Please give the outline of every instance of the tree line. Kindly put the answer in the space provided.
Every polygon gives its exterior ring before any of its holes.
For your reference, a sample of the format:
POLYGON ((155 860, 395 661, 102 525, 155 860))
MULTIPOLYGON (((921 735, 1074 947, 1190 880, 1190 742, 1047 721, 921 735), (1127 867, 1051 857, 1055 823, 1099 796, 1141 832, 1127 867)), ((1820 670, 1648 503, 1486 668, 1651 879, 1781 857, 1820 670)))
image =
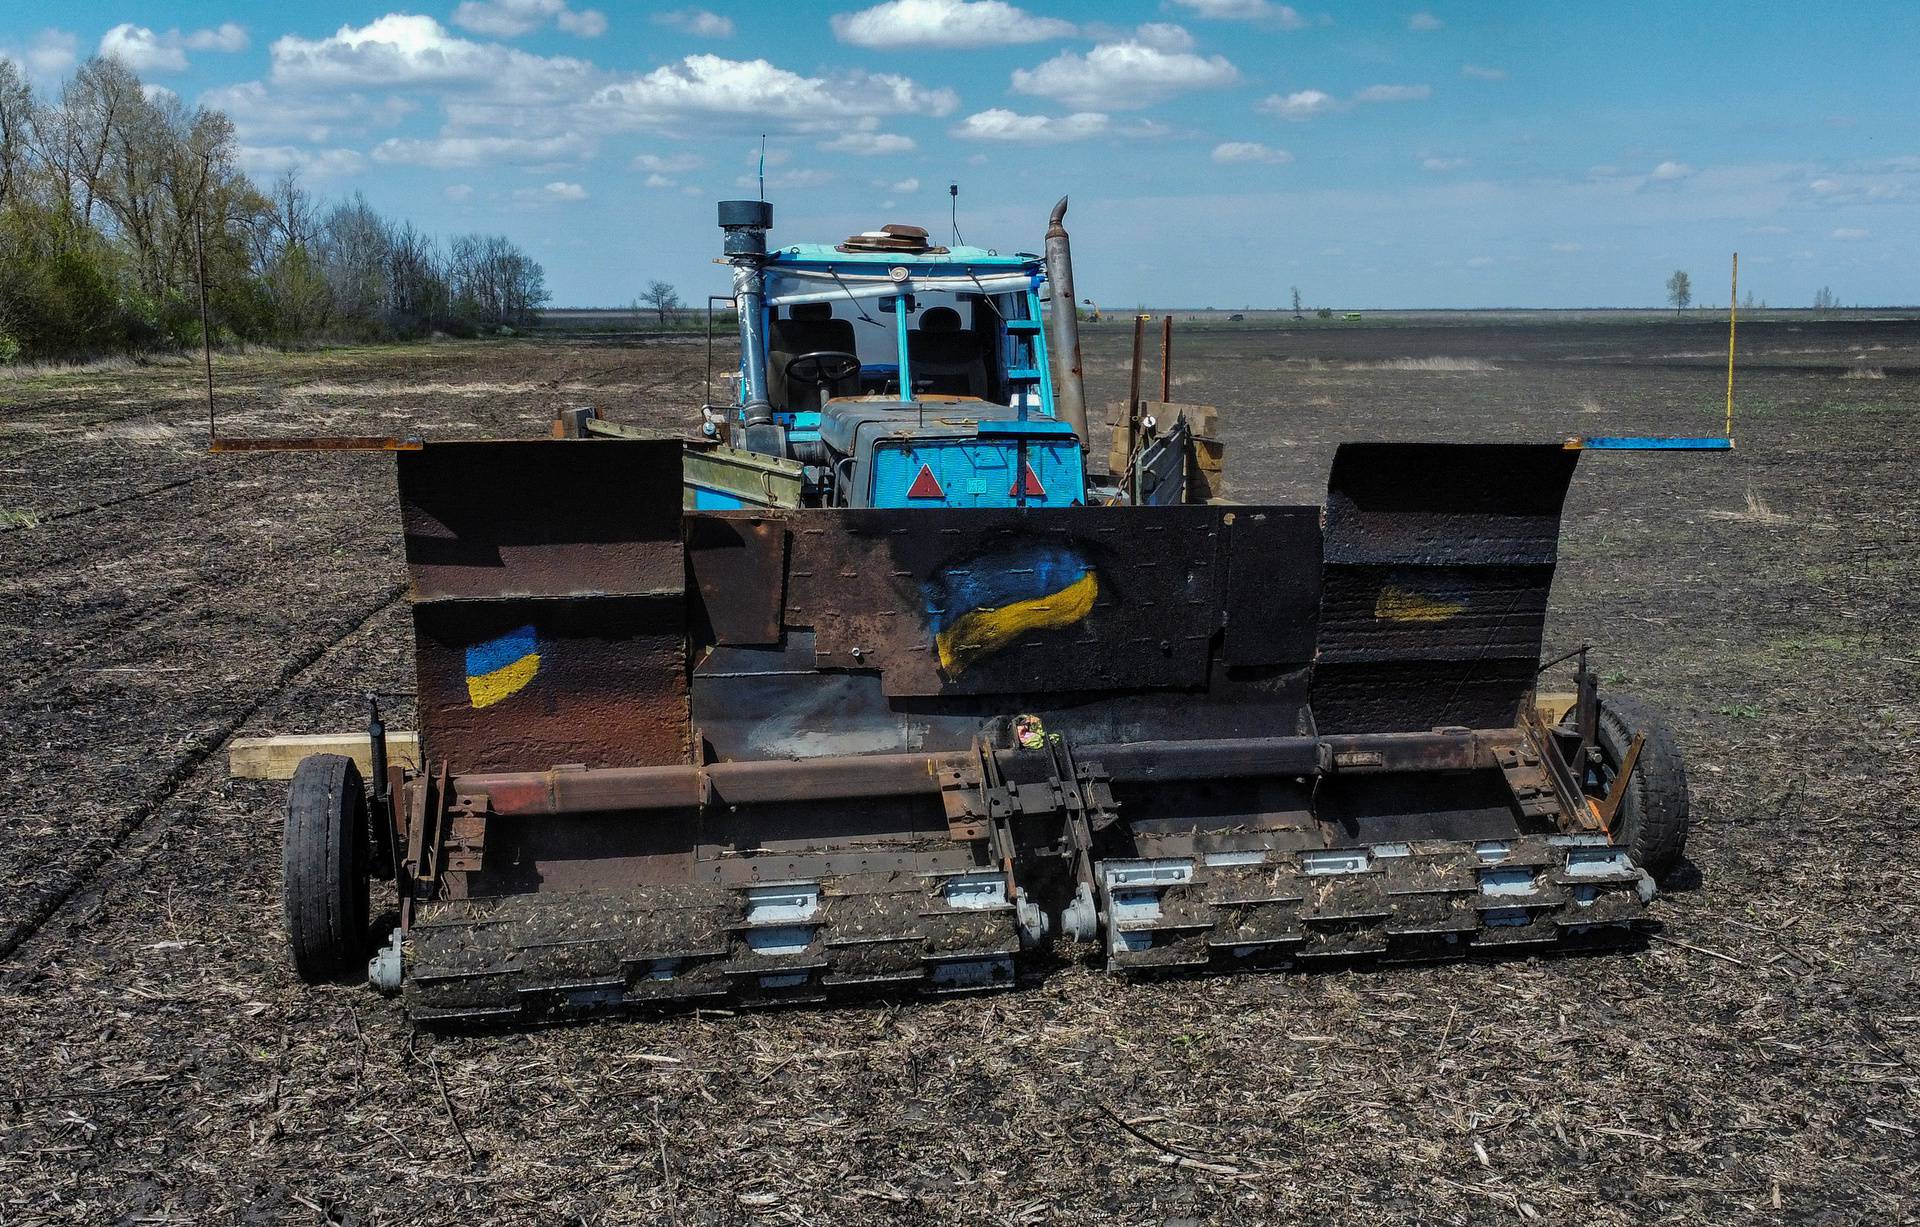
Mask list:
POLYGON ((418 337, 435 330, 464 335, 530 323, 548 299, 542 267, 504 236, 461 235, 443 244, 407 222, 384 218, 360 196, 330 204, 317 200, 289 170, 263 191, 240 169, 233 123, 220 111, 188 106, 166 91, 145 92, 136 75, 114 59, 92 58, 54 94, 40 98, 13 62, 0 58, 0 363, 199 345, 201 290, 215 343, 418 337))

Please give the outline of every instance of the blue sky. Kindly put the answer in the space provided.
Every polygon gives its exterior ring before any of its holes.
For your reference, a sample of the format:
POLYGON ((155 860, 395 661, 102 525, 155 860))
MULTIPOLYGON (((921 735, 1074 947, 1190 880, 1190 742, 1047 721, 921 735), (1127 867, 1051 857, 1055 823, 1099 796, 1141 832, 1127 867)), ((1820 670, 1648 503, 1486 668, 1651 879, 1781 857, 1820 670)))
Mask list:
POLYGON ((479 229, 510 234, 545 263, 557 306, 627 303, 651 277, 674 281, 690 301, 724 289, 712 202, 752 193, 758 135, 765 131, 777 241, 832 239, 894 220, 947 232, 947 182, 960 182, 960 227, 970 243, 1033 250, 1053 199, 1069 193, 1079 287, 1108 305, 1280 305, 1295 284, 1309 303, 1343 306, 1618 306, 1658 304, 1669 271, 1690 269, 1699 299, 1724 303, 1728 253, 1741 251, 1743 286, 1773 305, 1805 305, 1826 285, 1845 303, 1915 303, 1920 237, 1920 4, 1280 4, 1270 0, 947 0, 670 4, 574 0, 442 0, 287 4, 220 0, 65 0, 0 11, 0 50, 47 87, 88 54, 114 54, 186 101, 224 108, 238 124, 247 166, 263 184, 289 165, 325 197, 356 192, 440 235, 479 229))

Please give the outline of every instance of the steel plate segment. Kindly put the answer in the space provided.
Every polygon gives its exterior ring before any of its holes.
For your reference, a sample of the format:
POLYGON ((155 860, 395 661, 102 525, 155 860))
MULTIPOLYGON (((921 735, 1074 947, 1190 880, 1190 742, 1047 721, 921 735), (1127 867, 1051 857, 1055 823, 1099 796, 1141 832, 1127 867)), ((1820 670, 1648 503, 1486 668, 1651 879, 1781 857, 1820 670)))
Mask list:
POLYGON ((879 669, 889 696, 1083 692, 1206 686, 1212 640, 1219 622, 1221 508, 1161 507, 1116 512, 1103 508, 890 511, 810 510, 789 521, 793 537, 785 623, 816 633, 816 668, 879 669))
POLYGON ((784 601, 788 533, 785 520, 752 513, 715 513, 690 514, 686 517, 685 536, 694 632, 702 641, 722 645, 778 645, 781 637, 781 613, 784 601))
POLYGON ((1319 728, 1344 732, 1381 732, 1455 725, 1482 728, 1514 726, 1534 683, 1556 555, 1561 510, 1580 452, 1560 445, 1365 444, 1344 444, 1337 452, 1330 481, 1325 530, 1325 558, 1312 703, 1319 728))
POLYGON ((688 758, 688 704, 685 674, 685 561, 681 517, 681 443, 676 440, 528 440, 436 443, 396 455, 405 550, 412 587, 422 753, 459 771, 540 769, 559 764, 598 766, 679 764, 688 758))
POLYGON ((599 767, 675 764, 687 761, 689 720, 685 662, 685 612, 680 596, 440 601, 413 607, 420 732, 425 756, 459 771, 538 770, 565 763, 599 767))
POLYGON ((1322 572, 1322 538, 1317 507, 1243 507, 1223 513, 1229 557, 1225 605, 1224 661, 1230 665, 1306 664, 1314 658, 1322 572))
POLYGON ((684 582, 680 521, 682 444, 674 439, 528 439, 524 440, 435 442, 396 456, 406 559, 415 600, 681 592, 684 582))

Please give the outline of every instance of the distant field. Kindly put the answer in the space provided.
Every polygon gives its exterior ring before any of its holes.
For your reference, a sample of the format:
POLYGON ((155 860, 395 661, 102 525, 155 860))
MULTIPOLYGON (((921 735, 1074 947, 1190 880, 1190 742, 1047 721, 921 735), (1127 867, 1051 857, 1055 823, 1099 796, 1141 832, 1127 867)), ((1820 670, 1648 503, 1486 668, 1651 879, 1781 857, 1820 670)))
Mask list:
MULTIPOLYGON (((1737 451, 1710 455, 1585 454, 1569 501, 1547 650, 1592 641, 1606 686, 1640 694, 1672 716, 1690 762, 1696 823, 1688 860, 1652 908, 1664 930, 1621 955, 1127 984, 1078 965, 1000 996, 829 1011, 721 1012, 503 1034, 413 1036, 394 1005, 356 986, 301 986, 283 956, 278 879, 282 786, 225 778, 231 736, 357 728, 373 691, 397 728, 412 722, 413 683, 391 460, 379 455, 209 457, 196 367, 117 365, 0 380, 0 736, 0 1019, 0 1222, 583 1223, 1558 1223, 1896 1222, 1911 1219, 1920 1106, 1920 647, 1920 506, 1908 442, 1920 420, 1920 322, 1771 313, 1742 326, 1737 451)), ((1725 319, 1694 313, 1381 313, 1302 326, 1285 313, 1175 331, 1173 397, 1218 405, 1232 498, 1318 502, 1335 445, 1345 439, 1553 440, 1583 434, 1714 432, 1724 408, 1725 319)), ((494 436, 533 434, 562 406, 593 402, 614 420, 676 428, 694 420, 706 364, 699 335, 639 340, 579 335, 217 358, 226 430, 494 436)), ((1124 318, 1088 329, 1084 353, 1095 407, 1125 394, 1130 330, 1124 318)))

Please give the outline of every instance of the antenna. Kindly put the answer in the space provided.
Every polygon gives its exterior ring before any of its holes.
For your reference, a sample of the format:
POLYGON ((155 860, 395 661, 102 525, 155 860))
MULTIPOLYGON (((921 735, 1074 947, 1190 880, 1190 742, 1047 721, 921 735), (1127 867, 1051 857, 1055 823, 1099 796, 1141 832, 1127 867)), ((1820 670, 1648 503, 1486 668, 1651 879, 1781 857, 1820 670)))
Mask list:
POLYGON ((763 201, 766 199, 765 188, 765 178, 766 134, 762 132, 760 140, 760 148, 758 168, 758 183, 759 199, 763 201))
POLYGON ((957 201, 959 190, 957 182, 950 182, 949 186, 950 204, 950 220, 954 245, 959 246, 963 243, 957 224, 957 201))

